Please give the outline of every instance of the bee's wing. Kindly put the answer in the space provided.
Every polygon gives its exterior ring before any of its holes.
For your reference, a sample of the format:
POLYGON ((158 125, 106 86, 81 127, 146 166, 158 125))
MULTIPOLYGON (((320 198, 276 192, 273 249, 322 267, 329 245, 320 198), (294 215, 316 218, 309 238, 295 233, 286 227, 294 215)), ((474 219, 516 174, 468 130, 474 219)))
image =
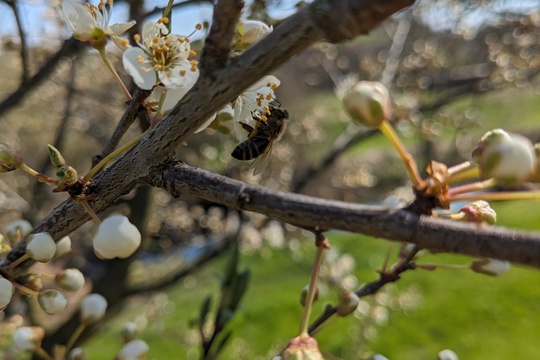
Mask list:
POLYGON ((267 165, 268 165, 269 159, 271 153, 273 141, 270 141, 269 145, 267 147, 264 152, 260 156, 255 159, 252 165, 253 169, 253 175, 257 175, 263 172, 267 165))

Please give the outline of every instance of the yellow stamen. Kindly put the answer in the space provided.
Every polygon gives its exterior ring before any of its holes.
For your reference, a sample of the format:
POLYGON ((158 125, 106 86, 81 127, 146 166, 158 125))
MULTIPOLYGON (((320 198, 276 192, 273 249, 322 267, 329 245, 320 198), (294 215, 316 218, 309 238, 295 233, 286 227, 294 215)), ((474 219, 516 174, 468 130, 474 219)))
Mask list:
POLYGON ((121 42, 122 45, 125 46, 129 45, 129 41, 126 39, 122 39, 121 42))
POLYGON ((190 50, 190 55, 188 56, 195 56, 197 54, 196 51, 192 50, 190 50))
POLYGON ((137 61, 140 63, 143 63, 144 61, 144 59, 142 55, 138 55, 137 57, 137 61))
POLYGON ((161 23, 167 24, 169 23, 169 19, 167 17, 163 17, 159 19, 158 22, 163 22, 161 23))
POLYGON ((198 30, 201 30, 203 26, 201 23, 196 24, 196 27, 194 27, 198 30))
POLYGON ((186 71, 184 70, 180 70, 179 72, 180 76, 184 77, 186 73, 186 71))
POLYGON ((141 38, 142 37, 138 34, 135 34, 133 37, 136 42, 140 42, 141 38))
POLYGON ((144 72, 148 72, 149 71, 147 67, 142 66, 141 65, 140 70, 144 72))

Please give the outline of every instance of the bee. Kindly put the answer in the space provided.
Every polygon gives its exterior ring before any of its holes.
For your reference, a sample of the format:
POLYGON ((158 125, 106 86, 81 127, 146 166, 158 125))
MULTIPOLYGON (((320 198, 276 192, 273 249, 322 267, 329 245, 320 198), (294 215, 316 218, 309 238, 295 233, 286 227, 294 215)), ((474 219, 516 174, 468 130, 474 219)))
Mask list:
POLYGON ((255 128, 245 123, 240 122, 241 127, 248 132, 248 138, 244 141, 235 147, 231 155, 238 160, 250 160, 255 159, 253 164, 254 170, 254 175, 261 173, 265 166, 268 158, 271 151, 273 142, 279 139, 285 127, 284 120, 288 118, 290 114, 285 110, 271 106, 265 119, 255 112, 252 116, 255 121, 255 128))

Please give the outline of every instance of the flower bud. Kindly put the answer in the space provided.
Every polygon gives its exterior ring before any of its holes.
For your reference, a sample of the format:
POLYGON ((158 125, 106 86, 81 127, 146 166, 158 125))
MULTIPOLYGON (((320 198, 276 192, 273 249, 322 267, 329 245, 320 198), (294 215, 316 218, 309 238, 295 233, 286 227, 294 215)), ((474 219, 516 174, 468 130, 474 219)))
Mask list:
POLYGON ((12 248, 8 240, 1 234, 0 235, 0 256, 7 255, 12 249, 12 248))
POLYGON ((320 353, 317 342, 315 339, 307 335, 301 335, 297 337, 292 339, 288 344, 282 355, 283 360, 323 360, 322 354, 320 353))
POLYGON ((121 331, 121 335, 124 342, 126 343, 135 339, 138 333, 137 326, 134 322, 126 322, 123 326, 121 331))
POLYGON ((338 306, 337 307, 337 314, 343 317, 347 316, 354 312, 360 303, 360 299, 356 293, 349 291, 345 291, 340 297, 338 306))
POLYGON ((59 179, 63 182, 68 185, 74 185, 79 179, 77 171, 74 168, 70 166, 62 166, 57 170, 56 174, 59 179))
POLYGON ((15 220, 8 225, 6 231, 6 236, 9 241, 13 244, 19 241, 31 232, 33 228, 29 221, 23 220, 15 220))
POLYGON ((51 164, 55 167, 58 168, 62 167, 66 165, 66 163, 60 151, 53 146, 49 144, 48 147, 51 164))
POLYGON ((237 29, 236 38, 235 49, 241 51, 245 50, 251 46, 259 41, 272 31, 272 28, 266 24, 260 21, 252 20, 247 20, 239 23, 237 29))
POLYGON ((103 221, 100 225, 94 237, 93 242, 94 251, 98 257, 106 259, 111 259, 116 257, 121 258, 126 258, 132 255, 140 245, 141 241, 141 235, 137 227, 130 223, 128 218, 122 215, 112 215, 103 221))
POLYGON ((38 275, 40 274, 32 273, 27 276, 25 280, 25 284, 24 285, 31 290, 36 292, 40 292, 42 289, 42 280, 41 276, 38 275))
POLYGON ((4 310, 8 305, 10 302, 15 289, 12 283, 8 280, 2 277, 0 277, 0 311, 4 310))
POLYGON ((83 301, 81 307, 81 318, 82 322, 89 324, 94 323, 100 320, 104 315, 106 311, 108 304, 106 299, 102 295, 95 293, 93 293, 86 296, 83 301))
POLYGON ((507 261, 485 258, 480 259, 475 259, 471 264, 471 269, 475 272, 484 274, 492 276, 498 276, 503 274, 507 272, 510 268, 510 263, 507 261))
POLYGON ((145 355, 149 349, 148 345, 142 340, 132 340, 124 345, 120 351, 119 356, 119 360, 141 360, 146 358, 145 355))
POLYGON ((477 200, 462 207, 459 211, 466 215, 466 220, 470 222, 479 223, 486 223, 493 226, 496 222, 496 213, 490 206, 488 202, 481 200, 477 200))
POLYGON ((32 351, 41 347, 41 341, 43 340, 45 333, 44 329, 40 327, 21 327, 14 331, 13 338, 13 343, 14 347, 18 350, 32 350, 32 351))
POLYGON ((78 347, 71 350, 68 355, 68 360, 85 360, 88 358, 81 347, 78 347))
POLYGON ((0 143, 0 173, 4 173, 9 172, 15 170, 21 166, 24 162, 24 161, 21 155, 6 144, 4 143, 0 143))
POLYGON ((390 99, 387 88, 382 83, 378 82, 360 81, 346 93, 342 100, 346 111, 357 124, 363 125, 369 128, 378 128, 384 120, 389 120, 391 111, 390 106, 390 99))
POLYGON ((71 240, 69 236, 66 236, 62 238, 56 243, 57 249, 54 256, 56 258, 64 255, 70 252, 71 252, 71 240))
POLYGON ((62 288, 68 291, 76 291, 80 289, 84 285, 85 281, 84 275, 77 269, 73 268, 69 268, 61 271, 55 275, 55 282, 62 288))
POLYGON ((384 356, 380 354, 376 354, 371 357, 371 360, 387 360, 389 359, 384 356))
POLYGON ((39 293, 38 297, 38 301, 41 307, 47 314, 52 315, 56 314, 64 310, 67 306, 67 299, 64 294, 56 290, 49 289, 43 291, 39 293))
MULTIPOLYGON (((306 305, 307 296, 309 291, 309 285, 306 285, 302 290, 300 298, 300 303, 304 308, 306 305)), ((319 292, 318 287, 315 292, 315 295, 313 301, 314 302, 318 300, 319 292)))
POLYGON ((47 262, 51 260, 56 252, 56 244, 50 235, 45 232, 30 235, 28 239, 26 253, 33 259, 40 262, 47 262))
POLYGON ((457 355, 454 351, 447 349, 440 351, 438 355, 438 360, 459 360, 458 356, 457 355))
POLYGON ((513 184, 521 182, 533 174, 536 167, 536 158, 534 149, 532 143, 526 138, 522 136, 508 133, 501 129, 495 129, 485 134, 481 139, 479 143, 473 151, 472 158, 477 162, 482 178, 493 178, 507 184, 513 184))

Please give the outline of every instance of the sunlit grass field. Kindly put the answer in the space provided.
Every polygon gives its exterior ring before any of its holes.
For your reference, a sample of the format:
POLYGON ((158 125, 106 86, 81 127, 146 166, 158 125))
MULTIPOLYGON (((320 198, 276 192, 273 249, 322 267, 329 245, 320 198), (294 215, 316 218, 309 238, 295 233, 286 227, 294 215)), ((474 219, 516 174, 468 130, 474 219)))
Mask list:
MULTIPOLYGON (((362 303, 364 311, 344 319, 338 319, 316 336, 321 350, 342 359, 363 359, 374 353, 382 354, 391 360, 432 360, 437 358, 437 353, 446 348, 454 350, 462 360, 539 359, 540 349, 537 339, 540 335, 540 271, 514 266, 502 277, 489 277, 464 269, 453 270, 441 269, 434 271, 417 270, 407 272, 381 296, 362 303), (404 295, 414 295, 414 305, 409 307, 395 306, 404 295), (370 309, 379 314, 378 320, 373 316, 364 316, 370 309)), ((252 270, 252 280, 241 310, 231 324, 233 337, 222 355, 222 359, 271 359, 297 334, 301 311, 299 293, 309 280, 313 252, 312 239, 302 239, 302 251, 293 253, 290 249, 269 249, 241 257, 241 266, 252 270)), ((91 359, 113 358, 121 346, 119 331, 125 321, 134 321, 145 326, 140 337, 150 344, 149 359, 200 359, 198 332, 190 324, 198 315, 200 305, 207 295, 214 294, 216 299, 219 289, 219 275, 225 265, 224 259, 215 261, 165 293, 132 299, 116 318, 105 325, 102 332, 85 346, 91 359)), ((486 131, 495 127, 502 127, 526 134, 537 127, 539 105, 529 97, 510 94, 496 94, 473 103, 483 111, 481 127, 473 130, 480 136, 486 131)), ((356 265, 354 273, 360 284, 375 280, 390 242, 339 232, 330 232, 327 237, 335 248, 353 255, 356 265)), ((537 202, 493 203, 498 215, 498 225, 539 231, 540 225, 537 202)), ((468 264, 472 259, 462 256, 443 254, 425 254, 418 260, 423 263, 468 264)), ((327 286, 315 305, 313 316, 317 316, 328 302, 335 303, 339 295, 337 290, 327 286)), ((378 137, 352 151, 387 146, 386 139, 378 137)), ((471 106, 467 99, 455 108, 471 106)), ((393 254, 397 252, 397 245, 393 245, 393 254)))

